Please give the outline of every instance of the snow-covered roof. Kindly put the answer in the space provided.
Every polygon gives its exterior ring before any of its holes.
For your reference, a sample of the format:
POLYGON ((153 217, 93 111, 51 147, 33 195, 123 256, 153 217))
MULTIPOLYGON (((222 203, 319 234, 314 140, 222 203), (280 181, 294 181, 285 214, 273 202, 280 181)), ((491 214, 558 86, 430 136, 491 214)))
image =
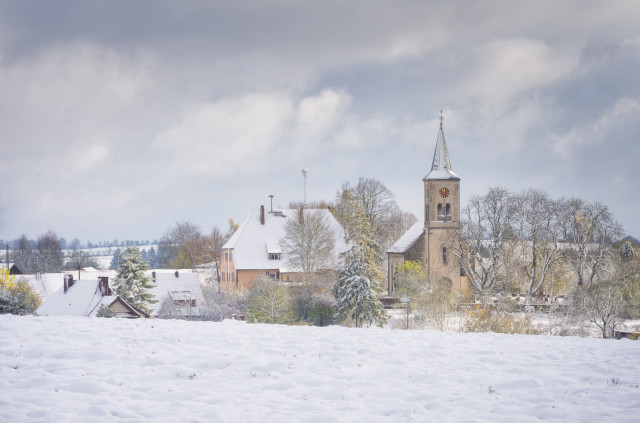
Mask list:
MULTIPOLYGON (((260 209, 252 211, 249 215, 240 225, 238 229, 222 249, 233 249, 233 258, 236 270, 248 270, 277 269, 282 273, 299 271, 299 269, 293 269, 288 266, 286 254, 281 251, 280 241, 285 237, 285 223, 289 220, 298 219, 299 211, 295 209, 283 209, 272 212, 265 212, 265 222, 263 226, 260 221, 260 209), (279 260, 269 260, 269 253, 276 253, 281 254, 279 260)), ((339 260, 339 254, 347 250, 347 245, 344 239, 344 229, 328 209, 305 209, 303 213, 320 213, 324 215, 335 237, 335 242, 333 254, 333 259, 337 266, 339 260)))
POLYGON ((44 273, 46 274, 34 275, 19 275, 17 279, 25 279, 29 285, 40 297, 44 301, 48 298, 63 286, 64 278, 64 273, 44 273))
POLYGON ((152 272, 156 272, 155 282, 151 283, 157 285, 150 291, 155 295, 158 302, 148 305, 151 315, 157 315, 162 302, 167 296, 171 297, 171 292, 181 292, 183 296, 190 296, 189 298, 196 300, 196 305, 191 311, 194 315, 199 313, 199 308, 205 304, 205 301, 198 275, 188 270, 178 270, 178 277, 175 276, 176 271, 166 272, 161 269, 154 269, 146 272, 145 275, 151 278, 152 272))
POLYGON ((424 231, 424 224, 419 220, 406 231, 387 251, 387 253, 405 253, 422 235, 424 231))
POLYGON ((441 121, 438 136, 430 173, 423 179, 428 180, 458 180, 460 179, 452 170, 443 129, 442 119, 441 121))
POLYGON ((102 296, 99 287, 99 281, 96 279, 85 279, 76 281, 65 293, 63 288, 59 289, 56 293, 50 296, 40 307, 36 312, 40 315, 65 316, 95 316, 101 304, 109 306, 116 300, 117 296, 102 296))

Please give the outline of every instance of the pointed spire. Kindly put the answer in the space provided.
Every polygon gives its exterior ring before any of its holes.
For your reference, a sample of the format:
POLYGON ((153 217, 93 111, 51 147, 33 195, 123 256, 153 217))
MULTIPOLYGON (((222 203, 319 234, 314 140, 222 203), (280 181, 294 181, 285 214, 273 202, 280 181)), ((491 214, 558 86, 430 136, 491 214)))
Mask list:
POLYGON ((423 179, 427 180, 429 179, 434 180, 461 179, 452 171, 443 128, 443 112, 441 109, 440 114, 440 127, 430 173, 423 179))

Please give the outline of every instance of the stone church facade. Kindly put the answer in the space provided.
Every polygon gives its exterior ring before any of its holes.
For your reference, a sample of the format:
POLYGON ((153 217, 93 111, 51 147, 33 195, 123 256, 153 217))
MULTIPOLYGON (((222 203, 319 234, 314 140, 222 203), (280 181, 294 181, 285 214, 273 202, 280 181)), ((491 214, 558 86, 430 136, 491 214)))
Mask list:
POLYGON ((431 170, 423 180, 424 188, 424 202, 423 219, 417 222, 387 251, 388 259, 388 293, 392 297, 394 289, 394 277, 396 266, 407 260, 418 260, 430 279, 435 279, 448 283, 454 293, 468 294, 472 292, 468 279, 461 270, 459 258, 447 252, 446 241, 451 232, 460 229, 460 178, 452 171, 443 128, 443 119, 441 115, 439 131, 432 163, 431 170))

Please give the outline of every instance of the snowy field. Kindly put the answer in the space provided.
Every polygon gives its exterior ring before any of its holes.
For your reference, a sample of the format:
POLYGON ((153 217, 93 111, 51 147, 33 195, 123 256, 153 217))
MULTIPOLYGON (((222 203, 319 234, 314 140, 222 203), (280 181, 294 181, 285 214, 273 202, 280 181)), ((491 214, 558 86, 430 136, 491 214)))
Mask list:
POLYGON ((223 323, 150 320, 95 319, 71 317, 21 317, 4 315, 0 317, 0 422, 319 422, 431 421, 436 422, 529 422, 533 421, 580 422, 638 422, 640 414, 640 341, 419 331, 273 326, 228 321, 223 323))

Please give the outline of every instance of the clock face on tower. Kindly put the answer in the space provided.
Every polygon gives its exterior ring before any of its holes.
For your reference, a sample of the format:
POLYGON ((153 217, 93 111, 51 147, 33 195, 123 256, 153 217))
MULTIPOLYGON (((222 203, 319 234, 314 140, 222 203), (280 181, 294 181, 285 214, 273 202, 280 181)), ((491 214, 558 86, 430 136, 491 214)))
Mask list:
POLYGON ((444 188, 444 187, 439 190, 439 195, 443 198, 447 198, 449 196, 450 192, 451 191, 447 188, 444 188))

